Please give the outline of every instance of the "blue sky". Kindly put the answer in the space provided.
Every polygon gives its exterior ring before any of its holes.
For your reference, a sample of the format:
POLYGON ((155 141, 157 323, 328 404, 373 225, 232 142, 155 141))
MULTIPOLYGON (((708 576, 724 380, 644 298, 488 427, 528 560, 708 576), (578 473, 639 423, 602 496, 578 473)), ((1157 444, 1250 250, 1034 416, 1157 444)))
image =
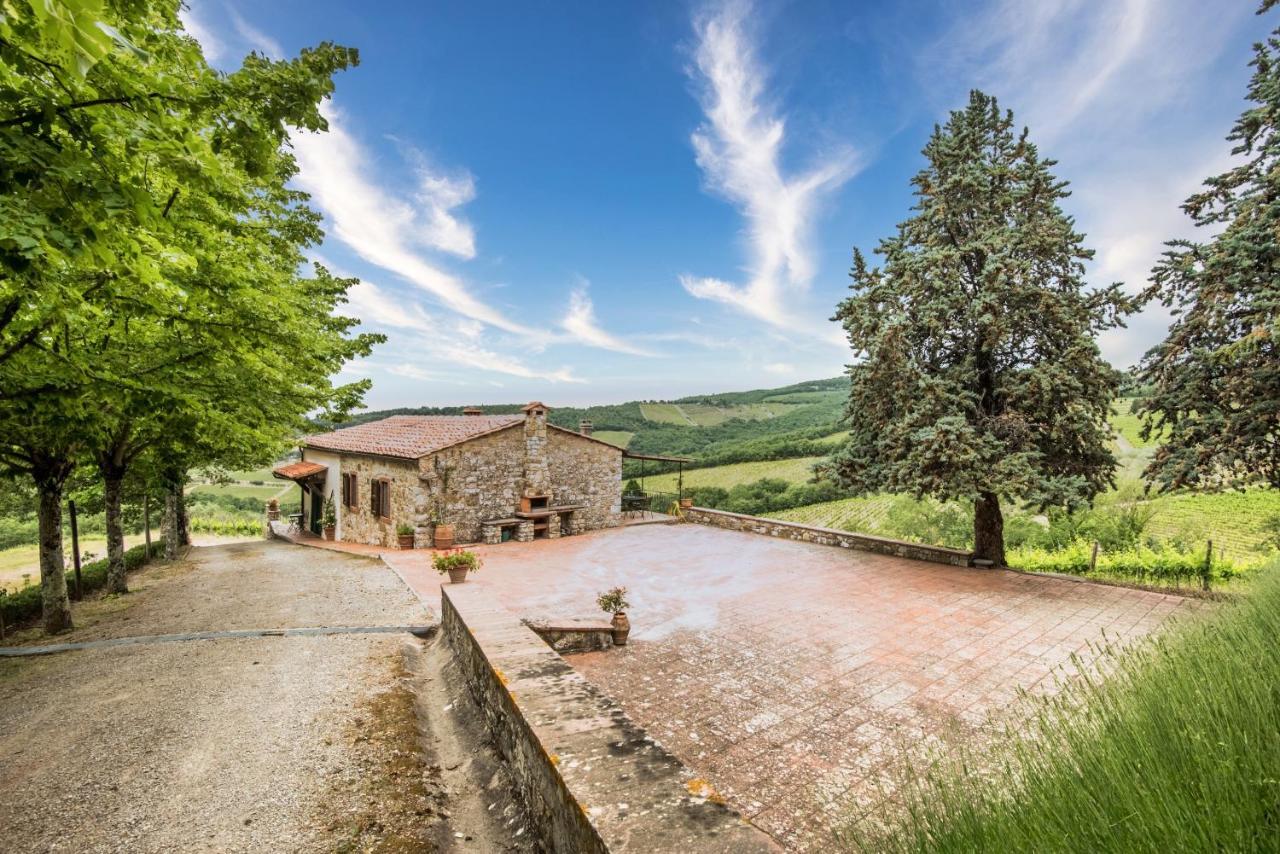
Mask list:
MULTIPOLYGON (((829 316, 846 291, 851 248, 870 250, 910 213, 910 180, 929 132, 977 86, 1000 98, 1073 186, 1067 207, 1097 253, 1089 279, 1140 289, 1165 240, 1193 233, 1178 205, 1203 179, 1231 162, 1225 136, 1242 107, 1251 47, 1275 22, 1238 0, 1014 0, 906 2, 490 3, 191 0, 183 20, 216 66, 233 69, 250 50, 283 57, 325 39, 360 48, 361 65, 338 76, 328 135, 295 134, 298 181, 324 216, 327 239, 314 255, 340 274, 360 277, 348 311, 390 340, 343 375, 372 377, 371 408, 543 399, 552 405, 613 402, 769 386, 838 374, 852 354, 829 316)), ((1168 318, 1157 306, 1101 340, 1104 353, 1116 366, 1129 366, 1161 336, 1168 318)))

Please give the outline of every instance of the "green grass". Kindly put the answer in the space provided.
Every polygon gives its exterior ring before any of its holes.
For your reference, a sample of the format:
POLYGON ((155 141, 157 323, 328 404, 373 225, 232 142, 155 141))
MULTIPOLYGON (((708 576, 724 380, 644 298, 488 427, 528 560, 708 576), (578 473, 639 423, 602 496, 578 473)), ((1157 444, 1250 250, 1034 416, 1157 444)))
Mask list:
POLYGON ((229 472, 228 475, 232 480, 239 481, 262 481, 269 484, 275 482, 272 474, 273 466, 269 466, 249 471, 241 471, 229 472))
POLYGON ((188 494, 201 493, 220 495, 229 495, 239 498, 253 498, 262 500, 264 503, 272 497, 280 497, 292 490, 296 493, 297 485, 290 482, 273 480, 261 486, 234 484, 197 484, 188 489, 188 494))
POLYGON ((640 403, 639 407, 644 418, 652 422, 674 424, 686 426, 694 424, 692 420, 684 414, 679 405, 668 403, 640 403))
MULTIPOLYGON (((686 488, 699 487, 718 487, 729 489, 765 478, 775 478, 794 483, 805 483, 811 476, 811 466, 821 458, 813 457, 782 460, 739 463, 684 471, 684 484, 686 488)), ((669 473, 645 477, 646 490, 657 492, 675 492, 677 482, 677 473, 669 473)))
POLYGON ((823 437, 817 440, 820 444, 833 447, 843 444, 848 439, 849 435, 847 431, 841 431, 823 437))
POLYGON ((1111 415, 1110 422, 1113 428, 1134 448, 1153 448, 1160 443, 1157 435, 1149 440, 1143 440, 1140 435, 1142 420, 1132 413, 1133 398, 1121 398, 1115 402, 1116 414, 1111 415))
POLYGON ((592 437, 621 447, 626 448, 632 438, 635 434, 628 431, 593 431, 592 437))
POLYGON ((1275 641, 1280 635, 1280 568, 1265 569, 1251 596, 1175 626, 1171 635, 1111 655, 1104 668, 1110 677, 1073 680, 1060 697, 1030 701, 1031 722, 1026 732, 1007 734, 996 749, 945 757, 936 766, 915 776, 905 792, 906 810, 886 835, 861 825, 845 837, 851 848, 868 851, 933 852, 1159 852, 1276 851, 1280 833, 1280 660, 1275 641))

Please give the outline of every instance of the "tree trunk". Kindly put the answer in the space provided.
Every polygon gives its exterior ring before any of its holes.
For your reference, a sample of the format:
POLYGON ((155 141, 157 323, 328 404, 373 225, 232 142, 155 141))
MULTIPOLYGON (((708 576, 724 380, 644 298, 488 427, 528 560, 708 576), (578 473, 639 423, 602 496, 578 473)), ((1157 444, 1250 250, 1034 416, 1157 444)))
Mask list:
POLYGON ((191 545, 189 520, 185 500, 185 479, 177 480, 174 489, 177 519, 177 531, 179 544, 185 547, 191 545))
POLYGON ((998 496, 992 493, 981 493, 975 502, 974 533, 974 555, 976 559, 989 560, 996 566, 1006 566, 1006 559, 1004 545, 1004 524, 999 502, 998 496))
POLYGON ((101 467, 104 483, 104 497, 108 563, 106 589, 109 594, 120 594, 128 592, 126 576, 121 500, 124 468, 105 465, 101 467))
POLYGON ((164 553, 165 559, 171 561, 177 558, 179 549, 178 520, 178 509, 176 496, 172 487, 166 487, 165 504, 162 524, 164 544, 164 553))
POLYGON ((47 634, 56 634, 73 627, 66 583, 62 536, 62 488, 65 477, 37 477, 37 484, 39 495, 38 521, 39 531, 39 559, 41 576, 42 610, 43 627, 47 634))

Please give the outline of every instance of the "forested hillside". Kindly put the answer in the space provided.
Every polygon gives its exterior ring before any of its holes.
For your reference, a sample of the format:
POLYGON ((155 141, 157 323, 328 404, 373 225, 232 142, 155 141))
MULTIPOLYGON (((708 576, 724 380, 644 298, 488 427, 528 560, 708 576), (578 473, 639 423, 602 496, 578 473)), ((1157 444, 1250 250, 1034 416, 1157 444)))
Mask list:
MULTIPOLYGON (((634 401, 611 405, 557 408, 551 400, 550 422, 575 430, 583 419, 592 421, 596 436, 642 453, 692 457, 698 466, 819 456, 829 452, 829 444, 821 441, 839 431, 849 383, 844 376, 774 388, 686 397, 669 401, 634 401)), ((396 415, 460 415, 463 406, 404 408, 363 412, 338 427, 350 426, 396 415)), ((486 413, 519 413, 523 402, 482 406, 486 413)))

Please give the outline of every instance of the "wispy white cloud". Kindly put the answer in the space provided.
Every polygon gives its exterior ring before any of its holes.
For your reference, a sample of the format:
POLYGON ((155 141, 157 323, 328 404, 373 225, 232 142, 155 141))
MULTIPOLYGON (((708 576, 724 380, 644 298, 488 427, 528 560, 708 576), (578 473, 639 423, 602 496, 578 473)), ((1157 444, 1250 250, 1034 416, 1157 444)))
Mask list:
POLYGON ((524 378, 566 383, 582 382, 569 367, 546 369, 528 364, 519 358, 497 352, 485 341, 483 323, 443 322, 429 314, 419 306, 366 280, 361 280, 348 290, 348 305, 341 307, 339 313, 358 316, 368 328, 384 332, 399 331, 407 334, 395 336, 394 351, 414 357, 397 367, 383 368, 390 373, 416 379, 434 379, 440 376, 421 366, 445 364, 463 368, 524 378))
POLYGON ((650 351, 630 343, 600 327, 595 316, 593 304, 588 293, 588 282, 580 278, 577 287, 571 292, 567 311, 561 323, 566 332, 575 340, 595 347, 631 355, 650 357, 657 355, 650 351))
MULTIPOLYGON (((1062 161, 1055 171, 1072 183, 1073 196, 1064 202, 1098 254, 1088 273, 1097 285, 1121 280, 1132 294, 1143 289, 1166 241, 1194 231, 1179 206, 1204 178, 1226 167, 1229 113, 1223 112, 1220 125, 1187 123, 1184 103, 1223 104, 1205 70, 1218 61, 1236 29, 1252 20, 1250 3, 1208 4, 1195 0, 1122 0, 1101 4, 1087 0, 1047 0, 1035 3, 996 0, 984 6, 958 6, 955 24, 917 58, 923 92, 958 107, 967 88, 975 86, 997 96, 1029 130, 1044 154, 1062 161)), ((1169 319, 1162 307, 1151 306, 1124 329, 1105 332, 1099 340, 1105 355, 1116 365, 1130 365, 1162 336, 1169 319)), ((1239 56, 1241 70, 1249 57, 1239 56)))
POLYGON ((285 54, 284 49, 278 41, 258 29, 248 22, 234 7, 227 4, 226 8, 236 31, 251 48, 272 60, 281 60, 285 54))
POLYGON ((179 7, 178 16, 187 34, 200 44, 205 57, 210 63, 215 62, 223 57, 225 53, 224 44, 191 5, 195 0, 190 0, 179 7))
POLYGON ((322 107, 330 126, 327 134, 293 133, 292 142, 299 165, 298 184, 307 191, 331 223, 333 234, 366 261, 398 275, 441 301, 445 306, 469 318, 512 333, 538 338, 542 333, 506 317, 494 307, 473 295, 462 280, 441 268, 423 254, 423 250, 445 251, 471 258, 475 249, 470 227, 456 220, 450 211, 474 194, 470 180, 433 176, 418 162, 419 198, 429 197, 427 205, 417 206, 396 193, 379 185, 369 174, 370 158, 361 144, 348 131, 343 117, 331 104, 322 107))
POLYGON ((697 161, 710 188, 738 206, 747 222, 746 237, 749 248, 748 281, 741 285, 718 278, 682 275, 679 281, 692 296, 726 303, 772 324, 788 328, 810 324, 795 314, 789 298, 808 289, 816 267, 808 241, 815 210, 822 197, 843 184, 856 173, 858 158, 850 148, 840 148, 819 159, 811 169, 796 175, 786 175, 781 164, 786 122, 765 102, 766 75, 747 30, 751 7, 747 0, 729 0, 694 19, 697 40, 695 77, 706 119, 692 136, 697 161))

